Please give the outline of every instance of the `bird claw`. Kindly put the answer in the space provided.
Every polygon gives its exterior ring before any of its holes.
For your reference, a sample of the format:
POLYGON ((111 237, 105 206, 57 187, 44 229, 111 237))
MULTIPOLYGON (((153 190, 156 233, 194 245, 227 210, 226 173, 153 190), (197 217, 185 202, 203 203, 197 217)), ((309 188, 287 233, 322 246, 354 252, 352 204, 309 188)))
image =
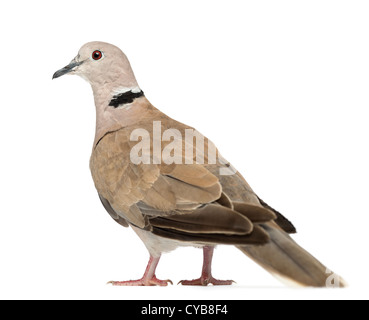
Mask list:
POLYGON ((192 280, 183 280, 179 282, 178 283, 178 284, 192 286, 206 286, 210 284, 215 285, 213 286, 220 285, 231 285, 236 282, 232 280, 218 280, 212 277, 202 277, 204 276, 200 277, 200 278, 192 280))
POLYGON ((155 277, 151 278, 153 279, 145 279, 143 278, 138 280, 120 281, 111 281, 107 282, 107 284, 111 284, 114 286, 167 286, 170 282, 171 286, 174 283, 170 280, 160 280, 155 277))

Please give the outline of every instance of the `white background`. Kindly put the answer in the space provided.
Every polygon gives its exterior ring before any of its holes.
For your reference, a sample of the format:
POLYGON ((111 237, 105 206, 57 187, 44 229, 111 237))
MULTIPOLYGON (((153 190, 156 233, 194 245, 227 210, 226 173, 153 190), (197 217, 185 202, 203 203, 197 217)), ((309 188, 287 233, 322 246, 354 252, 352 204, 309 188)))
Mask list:
MULTIPOLYGON (((369 6, 367 1, 138 1, 3 1, 0 10, 1 103, 0 111, 1 154, 0 161, 0 299, 275 299, 367 299, 369 261, 367 229, 369 220, 368 204, 369 6), (110 42, 120 47, 129 57, 139 83, 149 100, 158 108, 172 117, 195 127, 215 142, 222 153, 245 177, 258 194, 294 222, 299 232, 294 238, 330 268, 343 276, 350 285, 347 290, 288 289, 233 247, 220 247, 216 250, 213 269, 216 277, 238 281, 233 287, 192 288, 173 285, 166 288, 125 288, 106 285, 107 281, 140 278, 149 259, 145 248, 132 230, 122 228, 111 219, 100 204, 90 174, 88 165, 94 132, 95 115, 92 93, 88 84, 78 77, 68 76, 52 81, 52 74, 71 60, 85 42, 95 40, 110 42)), ((185 248, 163 256, 157 271, 158 278, 170 278, 175 282, 200 276, 202 253, 199 249, 185 248)))

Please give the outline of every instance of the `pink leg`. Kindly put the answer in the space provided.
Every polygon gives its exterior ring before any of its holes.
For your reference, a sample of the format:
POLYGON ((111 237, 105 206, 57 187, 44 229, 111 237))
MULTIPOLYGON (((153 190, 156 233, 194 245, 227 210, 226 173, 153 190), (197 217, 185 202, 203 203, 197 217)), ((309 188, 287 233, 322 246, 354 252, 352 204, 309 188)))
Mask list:
POLYGON ((186 285, 190 285, 207 286, 208 284, 219 285, 231 285, 235 281, 231 280, 218 280, 214 278, 213 277, 211 271, 211 265, 213 256, 214 248, 215 247, 209 246, 205 246, 203 249, 204 260, 203 263, 202 274, 200 278, 199 279, 191 280, 183 280, 178 283, 179 284, 186 285))
POLYGON ((169 282, 170 283, 173 284, 171 280, 160 280, 156 278, 155 274, 156 268, 160 259, 160 255, 159 257, 154 257, 150 256, 150 260, 149 261, 145 272, 142 278, 138 280, 122 281, 111 281, 107 283, 114 285, 112 286, 157 286, 155 285, 162 286, 167 286, 169 282))

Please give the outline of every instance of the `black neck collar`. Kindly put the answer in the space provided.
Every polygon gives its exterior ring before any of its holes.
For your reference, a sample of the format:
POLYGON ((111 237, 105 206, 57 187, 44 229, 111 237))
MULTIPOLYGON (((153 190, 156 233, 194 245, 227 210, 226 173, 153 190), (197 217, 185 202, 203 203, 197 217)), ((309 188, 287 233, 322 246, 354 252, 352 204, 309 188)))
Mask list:
POLYGON ((135 92, 129 91, 115 95, 113 97, 109 104, 109 106, 116 108, 119 106, 120 106, 131 103, 137 98, 144 96, 144 93, 141 89, 139 92, 135 92))

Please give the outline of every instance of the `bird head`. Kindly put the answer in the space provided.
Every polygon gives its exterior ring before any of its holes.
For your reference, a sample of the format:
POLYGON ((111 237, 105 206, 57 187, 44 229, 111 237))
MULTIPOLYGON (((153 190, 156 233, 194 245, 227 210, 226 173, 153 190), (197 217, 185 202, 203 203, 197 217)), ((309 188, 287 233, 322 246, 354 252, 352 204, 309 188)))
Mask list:
POLYGON ((82 46, 77 55, 68 65, 54 73, 53 79, 58 78, 66 74, 78 75, 89 82, 93 86, 103 86, 110 85, 114 89, 121 87, 131 88, 133 87, 137 87, 137 83, 129 62, 125 54, 117 47, 108 43, 94 41, 96 42, 89 42, 82 46))

